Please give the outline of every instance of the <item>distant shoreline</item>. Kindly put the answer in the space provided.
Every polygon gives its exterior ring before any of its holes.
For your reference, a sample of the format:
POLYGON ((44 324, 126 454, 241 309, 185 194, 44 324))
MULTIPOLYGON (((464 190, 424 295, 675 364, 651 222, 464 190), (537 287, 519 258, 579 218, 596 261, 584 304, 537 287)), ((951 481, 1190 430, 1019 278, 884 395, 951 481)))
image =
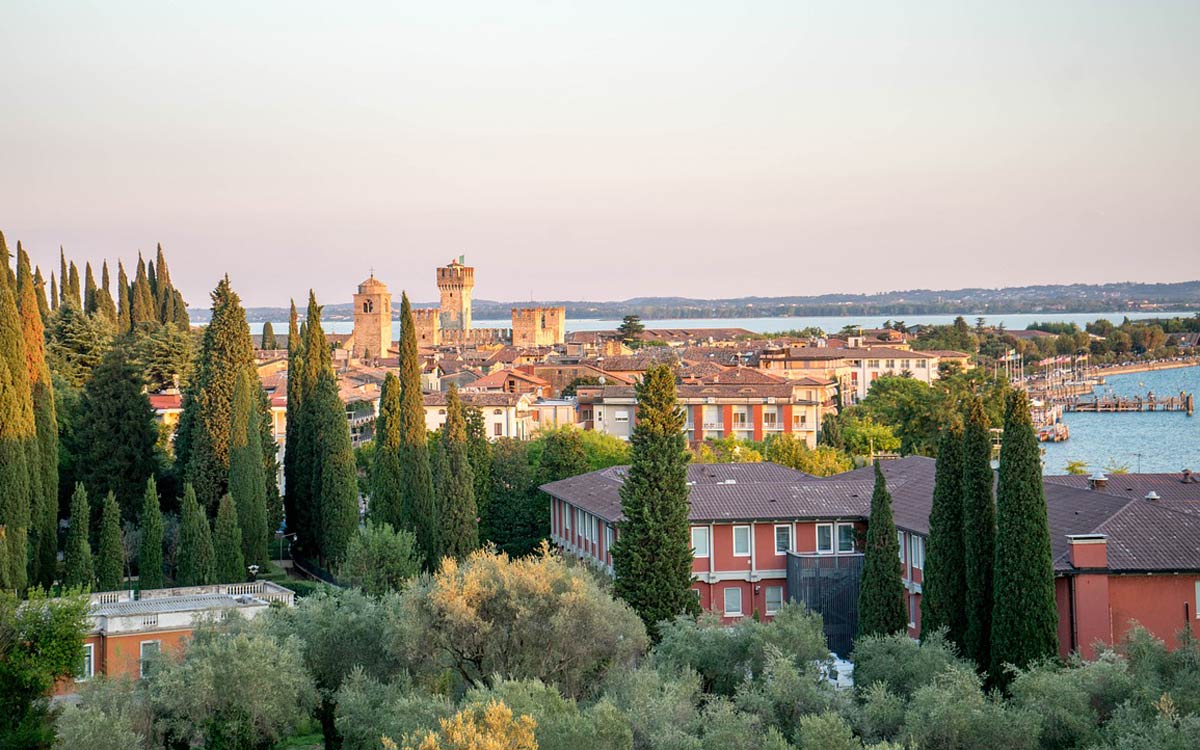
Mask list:
POLYGON ((1153 361, 1128 365, 1116 365, 1108 367, 1098 367, 1093 370, 1093 374, 1103 376, 1131 374, 1162 370, 1177 369, 1200 366, 1200 358, 1194 358, 1187 361, 1178 362, 1174 361, 1162 362, 1153 361))

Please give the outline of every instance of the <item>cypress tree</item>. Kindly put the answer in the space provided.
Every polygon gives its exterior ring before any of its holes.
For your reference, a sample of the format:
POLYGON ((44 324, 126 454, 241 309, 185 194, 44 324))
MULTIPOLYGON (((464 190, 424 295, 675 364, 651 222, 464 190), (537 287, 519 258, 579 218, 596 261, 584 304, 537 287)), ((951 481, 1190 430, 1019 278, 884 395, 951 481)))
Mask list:
POLYGON ((307 462, 300 457, 306 453, 301 446, 301 432, 304 360, 304 338, 299 334, 297 308, 292 300, 289 321, 288 349, 287 409, 286 416, 284 466, 285 512, 288 533, 298 534, 298 544, 303 547, 308 538, 308 534, 311 524, 308 514, 311 504, 309 498, 311 483, 307 462))
POLYGON ((961 426, 956 422, 943 430, 939 438, 932 506, 929 521, 929 535, 923 575, 921 610, 922 638, 942 627, 946 628, 948 640, 962 648, 967 627, 966 574, 963 527, 963 431, 961 426))
POLYGON ((451 383, 446 400, 447 418, 440 431, 441 449, 438 455, 438 469, 436 482, 439 526, 438 548, 440 556, 461 559, 479 547, 478 514, 474 491, 474 475, 468 458, 466 428, 462 404, 455 385, 451 383))
POLYGON ((114 494, 110 491, 105 497, 101 516, 96 569, 98 591, 113 591, 121 588, 124 577, 124 549, 122 543, 120 509, 114 494))
POLYGON ((68 530, 64 555, 64 585, 68 587, 82 587, 91 589, 95 582, 92 553, 89 542, 89 521, 90 511, 87 492, 82 484, 77 484, 70 503, 70 525, 68 530))
POLYGON ((129 281, 122 262, 118 260, 118 282, 117 287, 118 291, 117 310, 117 334, 121 335, 130 332, 132 328, 132 319, 129 281))
POLYGON ((842 434, 839 416, 836 414, 826 414, 821 422, 820 443, 823 445, 834 448, 838 450, 844 450, 845 446, 844 439, 842 434))
POLYGON ((226 494, 220 501, 216 518, 213 543, 215 559, 215 568, 214 572, 217 582, 226 584, 244 582, 248 576, 242 553, 242 535, 237 520, 237 512, 232 498, 226 494))
POLYGON ((8 550, 7 531, 5 525, 0 525, 0 591, 13 591, 14 587, 9 578, 11 570, 10 558, 8 550))
POLYGON ((185 393, 183 412, 176 441, 176 458, 184 467, 185 480, 192 483, 201 504, 211 510, 228 490, 233 399, 237 382, 245 372, 255 372, 253 350, 244 310, 226 275, 212 293, 212 318, 205 331, 201 350, 192 379, 185 393))
POLYGON ((995 548, 995 509, 993 499, 993 473, 990 465, 991 449, 990 433, 981 398, 975 395, 967 404, 963 441, 963 545, 966 579, 966 629, 963 641, 963 654, 984 670, 989 667, 993 592, 992 583, 995 548))
POLYGON ((439 564, 438 552, 436 507, 425 419, 424 403, 420 385, 421 364, 411 306, 406 294, 402 292, 401 319, 401 335, 399 349, 399 376, 401 395, 400 427, 402 448, 400 456, 403 493, 401 504, 401 527, 414 532, 424 560, 431 570, 439 564))
POLYGON ((50 307, 52 311, 57 312, 60 302, 57 281, 53 272, 51 272, 50 289, 50 307))
POLYGON ((69 294, 69 278, 67 264, 65 257, 65 252, 60 244, 60 270, 59 274, 60 290, 60 296, 59 301, 60 305, 65 302, 69 294))
POLYGON ((197 500, 194 490, 190 485, 185 485, 181 508, 180 536, 177 571, 177 583, 181 586, 192 586, 212 584, 217 582, 215 574, 215 555, 211 531, 207 517, 197 500))
POLYGON ((263 350, 274 350, 278 348, 276 338, 271 321, 266 321, 263 325, 260 340, 260 348, 263 350))
POLYGON ((858 607, 860 636, 887 635, 906 632, 908 620, 906 612, 905 591, 902 580, 903 571, 899 558, 899 548, 890 497, 878 460, 875 465, 875 481, 868 524, 858 607))
POLYGON ((172 293, 173 301, 170 310, 173 315, 173 321, 180 329, 185 331, 190 329, 190 320, 186 302, 178 289, 172 289, 172 293))
POLYGON ((140 522, 141 537, 139 551, 139 589, 144 590, 162 588, 164 584, 163 565, 163 545, 164 527, 156 485, 153 478, 147 480, 140 522))
POLYGON ((330 367, 319 373, 316 389, 306 402, 305 428, 311 430, 312 491, 317 529, 318 548, 321 559, 328 564, 341 560, 350 539, 357 527, 359 515, 357 484, 357 472, 344 405, 338 395, 336 380, 330 367))
POLYGON ((376 524, 387 523, 398 529, 401 521, 402 485, 401 454, 402 446, 400 416, 401 404, 399 379, 390 371, 386 376, 381 390, 379 415, 375 422, 374 449, 370 477, 370 515, 376 524))
POLYGON ((236 508, 242 535, 242 550, 245 563, 263 565, 267 562, 267 531, 265 485, 259 412, 257 400, 252 393, 252 389, 262 390, 249 371, 244 371, 236 386, 232 410, 229 492, 236 508))
POLYGON ((625 521, 620 523, 612 554, 615 578, 614 589, 639 615, 653 638, 658 638, 658 623, 682 614, 699 614, 699 604, 691 589, 692 553, 688 515, 690 510, 684 413, 677 405, 674 375, 668 365, 650 367, 636 389, 638 419, 631 438, 631 463, 619 492, 625 521))
POLYGON ((89 314, 95 314, 97 311, 97 285, 91 264, 86 261, 85 268, 85 281, 83 303, 83 309, 89 314))
POLYGON ((82 310, 82 291, 79 272, 75 263, 71 261, 68 266, 69 270, 69 279, 68 298, 77 306, 82 310))
POLYGON ((51 312, 46 297, 46 289, 45 280, 39 266, 35 268, 34 277, 34 281, 36 296, 36 301, 41 317, 43 328, 46 327, 51 312))
POLYGON ((9 251, 1 234, 0 236, 0 358, 4 365, 4 371, 0 371, 0 524, 7 528, 9 580, 14 590, 25 591, 27 581, 28 537, 30 525, 31 500, 40 486, 40 473, 37 458, 38 445, 29 376, 29 366, 23 332, 24 326, 17 308, 15 276, 9 266, 9 251))
POLYGON ((56 568, 58 497, 59 489, 58 466, 59 459, 58 428, 52 382, 45 354, 45 336, 41 306, 35 279, 30 273, 29 257, 18 242, 17 286, 18 303, 31 397, 36 438, 29 446, 27 461, 30 477, 30 534, 28 544, 30 555, 29 579, 39 585, 48 587, 53 581, 56 568))
POLYGON ((156 444, 158 436, 155 414, 144 391, 144 383, 139 370, 130 360, 124 344, 111 348, 84 388, 72 441, 72 451, 76 458, 76 477, 86 485, 95 498, 110 490, 115 493, 125 521, 131 521, 137 516, 146 484, 157 468, 156 444))
POLYGON ((156 322, 157 316, 145 262, 139 253, 138 263, 135 277, 130 294, 130 309, 132 329, 137 330, 139 326, 156 322))
POLYGON ((95 312, 113 327, 117 325, 118 319, 117 308, 110 291, 110 282, 107 261, 104 261, 102 267, 102 278, 100 287, 95 292, 95 312))
POLYGON ((1013 389, 1007 400, 996 497, 996 534, 991 641, 991 679, 1005 685, 1010 676, 1003 667, 1010 664, 1024 669, 1038 660, 1054 657, 1057 652, 1057 634, 1058 618, 1055 598, 1051 544, 1038 443, 1032 424, 1028 398, 1025 390, 1013 389))
POLYGON ((259 432, 263 470, 265 510, 267 523, 266 534, 268 541, 282 524, 283 512, 279 482, 280 467, 278 455, 279 446, 276 441, 274 426, 274 419, 270 398, 262 387, 256 371, 253 376, 254 381, 259 387, 254 388, 259 416, 259 432))
POLYGON ((147 262, 147 270, 148 284, 151 294, 152 308, 154 312, 154 319, 158 320, 158 312, 160 308, 160 289, 156 273, 154 261, 147 262))
POLYGON ((310 290, 303 332, 303 356, 300 361, 301 369, 296 377, 299 402, 296 442, 294 446, 297 458, 295 466, 298 489, 297 505, 299 526, 297 539, 302 549, 316 556, 321 556, 322 543, 321 524, 321 503, 319 490, 319 469, 312 460, 317 453, 316 442, 319 432, 315 420, 318 409, 314 404, 318 381, 322 372, 332 369, 329 351, 320 321, 321 310, 315 298, 315 294, 310 290))
POLYGON ((484 414, 480 408, 473 406, 466 406, 463 410, 465 423, 467 455, 474 479, 474 495, 479 517, 484 517, 486 504, 488 503, 491 484, 490 478, 492 453, 491 444, 487 438, 484 414))

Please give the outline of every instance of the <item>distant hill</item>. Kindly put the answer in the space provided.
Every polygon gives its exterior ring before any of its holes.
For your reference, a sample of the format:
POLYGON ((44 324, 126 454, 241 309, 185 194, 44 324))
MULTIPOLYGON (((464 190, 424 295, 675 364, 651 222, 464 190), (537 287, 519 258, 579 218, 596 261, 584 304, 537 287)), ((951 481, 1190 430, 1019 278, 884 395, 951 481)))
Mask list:
MULTIPOLYGON (((642 297, 606 302, 559 300, 509 302, 475 299, 472 314, 479 319, 504 319, 510 316, 511 308, 546 305, 566 307, 568 318, 618 319, 630 313, 649 319, 770 317, 840 315, 902 316, 927 314, 1076 313, 1144 310, 1149 309, 1200 310, 1200 280, 1158 284, 1126 282, 1104 284, 1040 285, 994 289, 978 288, 939 290, 921 289, 864 294, 839 294, 703 299, 680 297, 642 297)), ((287 320, 288 309, 283 307, 247 308, 250 322, 287 320)), ((331 320, 349 320, 353 317, 352 302, 325 305, 324 318, 331 320)), ((189 309, 193 322, 208 321, 208 309, 189 309)), ((434 307, 436 303, 414 303, 414 307, 434 307)))

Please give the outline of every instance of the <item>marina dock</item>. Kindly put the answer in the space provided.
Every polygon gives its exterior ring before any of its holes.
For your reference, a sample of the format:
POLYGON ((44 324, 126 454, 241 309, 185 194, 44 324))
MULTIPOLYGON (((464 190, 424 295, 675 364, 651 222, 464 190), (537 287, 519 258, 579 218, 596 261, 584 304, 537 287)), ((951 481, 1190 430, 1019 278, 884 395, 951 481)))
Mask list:
POLYGON ((1181 393, 1177 396, 1159 398, 1151 393, 1146 396, 1119 396, 1107 395, 1088 397, 1074 397, 1066 399, 1062 404, 1066 412, 1093 413, 1165 412, 1183 412, 1190 416, 1194 415, 1194 394, 1181 393))

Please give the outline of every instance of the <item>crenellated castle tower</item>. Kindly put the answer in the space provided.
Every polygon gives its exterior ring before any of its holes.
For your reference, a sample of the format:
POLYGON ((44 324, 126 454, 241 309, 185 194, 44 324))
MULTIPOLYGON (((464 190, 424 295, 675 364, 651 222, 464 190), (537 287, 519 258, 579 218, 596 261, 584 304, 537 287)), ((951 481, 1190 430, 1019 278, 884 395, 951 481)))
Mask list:
POLYGON ((440 311, 440 326, 443 330, 469 332, 472 327, 472 298, 474 283, 474 268, 463 265, 464 257, 460 256, 449 264, 437 269, 437 285, 441 294, 440 311))

